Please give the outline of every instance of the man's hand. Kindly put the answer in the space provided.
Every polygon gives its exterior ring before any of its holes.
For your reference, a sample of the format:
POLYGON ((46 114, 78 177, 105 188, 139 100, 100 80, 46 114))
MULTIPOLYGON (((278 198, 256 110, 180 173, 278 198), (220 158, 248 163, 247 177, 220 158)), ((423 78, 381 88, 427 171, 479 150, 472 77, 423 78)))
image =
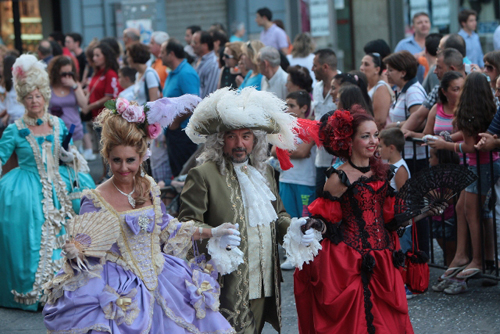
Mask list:
POLYGON ((475 146, 475 148, 481 151, 490 151, 498 147, 498 144, 500 144, 498 140, 498 136, 497 135, 493 135, 489 133, 481 133, 478 135, 482 138, 479 141, 475 146))

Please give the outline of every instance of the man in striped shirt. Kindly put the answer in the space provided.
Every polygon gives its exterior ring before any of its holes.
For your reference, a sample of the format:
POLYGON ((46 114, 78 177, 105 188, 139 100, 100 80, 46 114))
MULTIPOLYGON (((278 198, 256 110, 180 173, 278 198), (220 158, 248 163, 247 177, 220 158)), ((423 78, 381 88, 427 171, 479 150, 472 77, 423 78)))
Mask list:
POLYGON ((200 79, 200 97, 204 98, 217 89, 218 80, 220 71, 217 57, 213 50, 214 48, 214 44, 213 39, 210 33, 205 31, 199 31, 194 34, 191 42, 194 52, 198 57, 193 65, 193 66, 197 72, 200 79))

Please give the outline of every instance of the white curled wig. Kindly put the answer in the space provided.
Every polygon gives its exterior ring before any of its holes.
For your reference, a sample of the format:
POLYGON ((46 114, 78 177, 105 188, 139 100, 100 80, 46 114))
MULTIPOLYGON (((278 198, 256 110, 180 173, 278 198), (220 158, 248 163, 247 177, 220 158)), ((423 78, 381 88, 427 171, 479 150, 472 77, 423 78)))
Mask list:
MULTIPOLYGON (((198 165, 211 161, 216 163, 222 176, 225 175, 226 171, 225 157, 223 152, 224 142, 224 132, 213 134, 206 136, 205 148, 197 159, 198 165)), ((260 130, 252 130, 254 137, 254 145, 252 151, 249 156, 252 165, 264 176, 266 175, 266 168, 267 166, 266 161, 268 157, 268 148, 267 133, 260 130)))
POLYGON ((24 97, 35 90, 38 89, 44 98, 45 102, 45 108, 47 108, 49 104, 51 96, 51 92, 49 78, 48 74, 45 68, 45 64, 32 55, 25 54, 18 57, 13 66, 13 80, 17 95, 17 100, 21 103, 23 103, 24 97))

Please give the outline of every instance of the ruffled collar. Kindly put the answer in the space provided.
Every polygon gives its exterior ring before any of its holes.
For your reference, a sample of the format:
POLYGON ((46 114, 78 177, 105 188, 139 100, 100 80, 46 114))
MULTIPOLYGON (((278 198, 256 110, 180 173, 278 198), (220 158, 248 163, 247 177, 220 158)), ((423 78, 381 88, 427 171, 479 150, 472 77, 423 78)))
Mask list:
POLYGON ((270 189, 265 178, 257 169, 250 165, 248 161, 243 163, 232 163, 239 182, 244 206, 245 210, 247 214, 248 222, 251 227, 255 227, 259 225, 268 225, 277 219, 278 217, 272 203, 276 198, 270 189))

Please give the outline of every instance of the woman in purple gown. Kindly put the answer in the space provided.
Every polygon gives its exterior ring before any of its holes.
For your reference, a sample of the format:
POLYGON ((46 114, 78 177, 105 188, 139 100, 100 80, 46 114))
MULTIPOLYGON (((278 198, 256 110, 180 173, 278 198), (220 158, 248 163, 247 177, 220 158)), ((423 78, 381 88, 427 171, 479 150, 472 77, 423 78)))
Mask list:
POLYGON ((221 238, 221 247, 239 246, 238 232, 232 224, 223 224, 221 228, 211 229, 195 227, 191 222, 181 223, 167 214, 160 198, 160 191, 153 179, 145 174, 141 165, 147 155, 147 141, 155 136, 157 129, 150 127, 142 114, 132 105, 123 107, 116 102, 116 110, 105 109, 97 119, 102 127, 102 148, 101 153, 108 163, 113 176, 94 190, 85 192, 82 198, 80 214, 95 212, 112 214, 112 224, 118 224, 120 232, 118 238, 109 237, 110 248, 102 258, 85 257, 73 241, 67 241, 63 249, 68 259, 59 274, 44 287, 48 300, 43 312, 45 324, 49 333, 234 333, 233 328, 219 312, 217 273, 208 266, 201 269, 183 259, 192 245, 192 240, 215 237, 221 238), (79 270, 77 262, 86 264, 86 268, 79 270))

